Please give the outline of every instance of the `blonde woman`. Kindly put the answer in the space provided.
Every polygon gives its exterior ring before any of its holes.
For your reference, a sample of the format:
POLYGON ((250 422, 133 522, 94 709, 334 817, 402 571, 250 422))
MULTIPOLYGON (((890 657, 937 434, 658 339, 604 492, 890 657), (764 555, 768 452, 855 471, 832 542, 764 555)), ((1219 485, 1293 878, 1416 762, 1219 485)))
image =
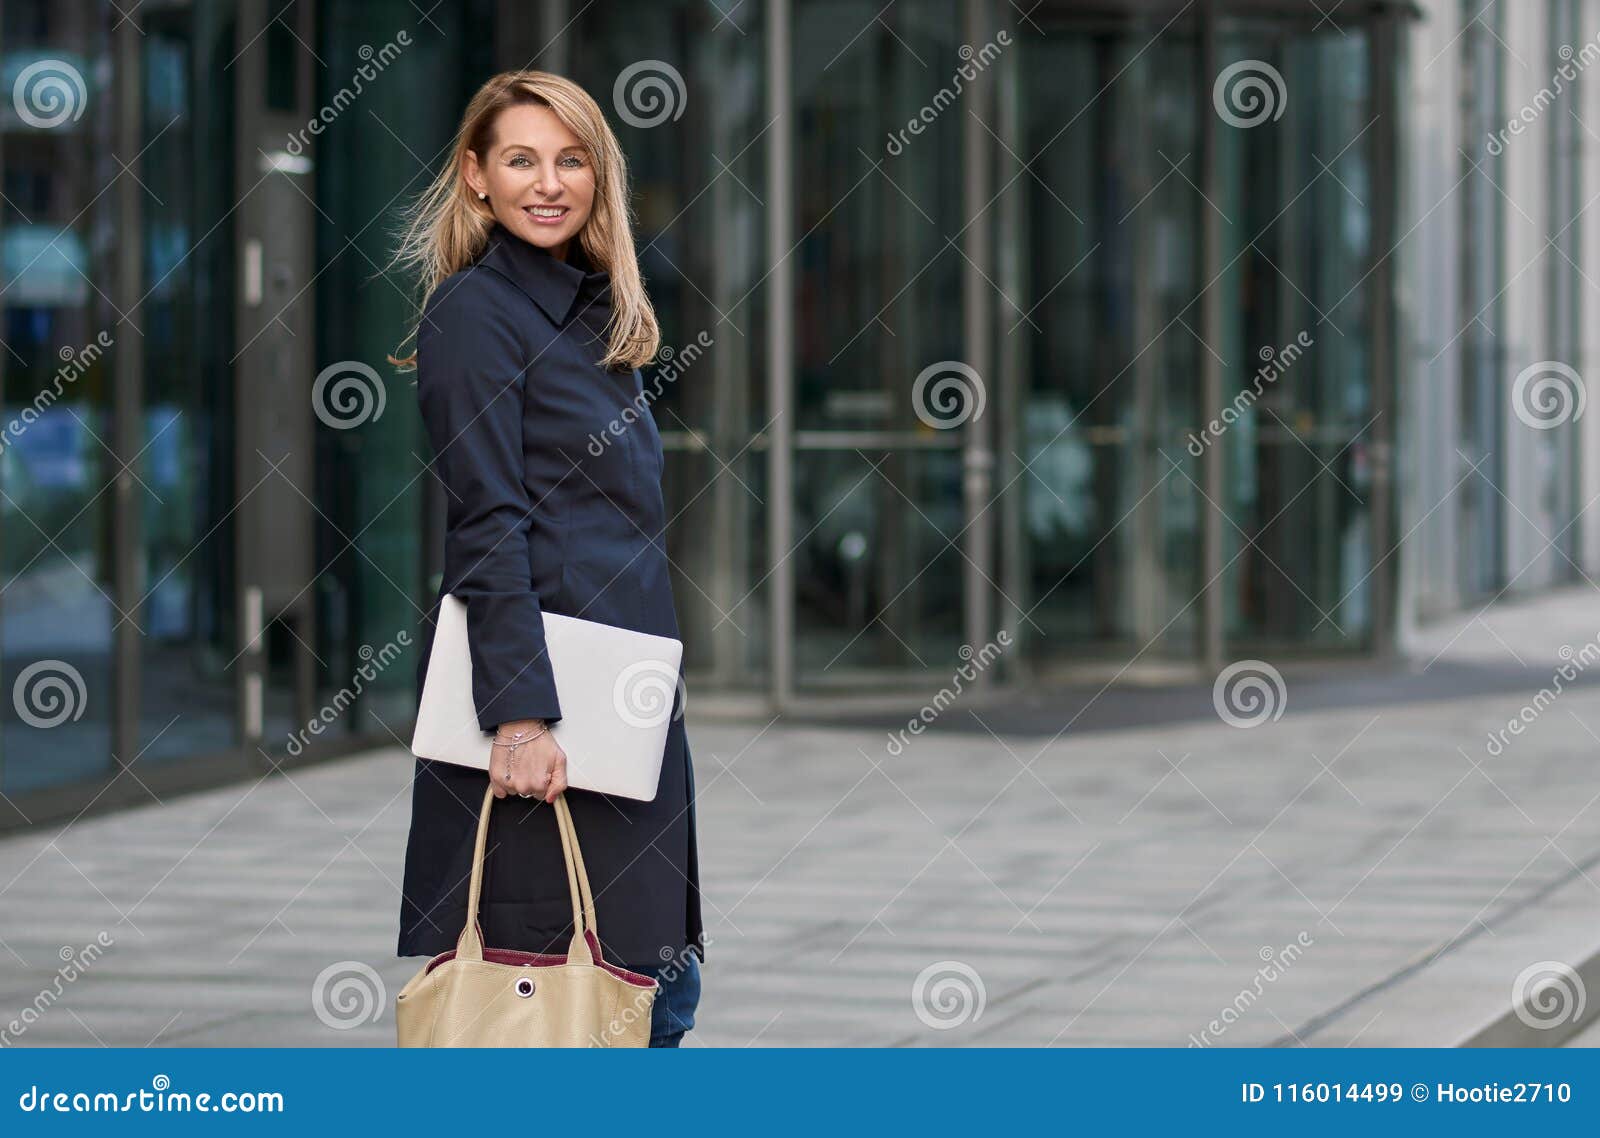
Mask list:
MULTIPOLYGON (((400 916, 399 956, 450 952, 464 925, 472 847, 487 776, 494 789, 480 920, 485 945, 501 950, 563 954, 573 932, 564 860, 551 803, 565 793, 593 888, 604 960, 658 978, 651 1046, 676 1046, 693 1023, 704 953, 690 755, 682 716, 680 671, 657 796, 647 802, 567 788, 565 754, 548 729, 561 718, 560 700, 544 649, 542 610, 677 638, 664 537, 663 452, 637 369, 654 357, 661 336, 640 275, 630 223, 625 161, 596 101, 575 83, 547 72, 520 71, 496 75, 469 101, 448 163, 410 215, 396 261, 417 273, 425 297, 413 354, 392 362, 415 368, 419 405, 446 495, 447 529, 441 590, 465 601, 476 708, 482 730, 495 733, 490 771, 417 759, 400 916)), ((420 699, 438 608, 437 598, 424 627, 416 687, 420 699)))

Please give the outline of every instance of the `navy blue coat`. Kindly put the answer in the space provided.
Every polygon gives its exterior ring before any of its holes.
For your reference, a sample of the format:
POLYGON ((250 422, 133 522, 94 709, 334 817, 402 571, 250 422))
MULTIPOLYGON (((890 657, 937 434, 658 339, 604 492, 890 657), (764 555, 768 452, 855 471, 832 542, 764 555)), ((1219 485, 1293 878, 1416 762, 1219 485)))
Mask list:
MULTIPOLYGON (((496 225, 479 260, 442 282, 427 300, 417 339, 417 392, 436 472, 446 488, 447 529, 441 591, 464 599, 480 728, 525 718, 561 719, 560 697, 545 653, 541 613, 547 611, 678 638, 664 534, 663 451, 638 372, 600 369, 611 306, 609 274, 592 270, 574 240, 565 263, 496 225)), ((571 788, 566 794, 591 882, 604 958, 626 966, 656 966, 688 944, 704 960, 691 761, 683 722, 681 672, 657 795, 650 803, 571 788)), ((433 955, 454 947, 463 925, 473 842, 488 775, 472 768, 417 759, 400 915, 398 955, 433 955)), ((564 954, 572 934, 568 887, 553 807, 514 794, 493 803, 480 917, 487 946, 564 954)), ((436 596, 423 627, 416 690, 420 699, 440 603, 436 596)))

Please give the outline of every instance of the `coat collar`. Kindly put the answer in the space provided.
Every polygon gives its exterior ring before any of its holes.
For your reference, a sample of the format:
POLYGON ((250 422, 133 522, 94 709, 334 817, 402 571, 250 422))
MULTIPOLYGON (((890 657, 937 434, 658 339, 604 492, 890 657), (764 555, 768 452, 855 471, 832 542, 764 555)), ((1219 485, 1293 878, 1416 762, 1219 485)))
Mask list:
POLYGON ((496 222, 491 230, 480 262, 507 277, 537 305, 558 326, 566 323, 581 292, 597 293, 609 284, 609 272, 592 270, 578 240, 570 241, 567 261, 560 260, 545 250, 521 239, 496 222))

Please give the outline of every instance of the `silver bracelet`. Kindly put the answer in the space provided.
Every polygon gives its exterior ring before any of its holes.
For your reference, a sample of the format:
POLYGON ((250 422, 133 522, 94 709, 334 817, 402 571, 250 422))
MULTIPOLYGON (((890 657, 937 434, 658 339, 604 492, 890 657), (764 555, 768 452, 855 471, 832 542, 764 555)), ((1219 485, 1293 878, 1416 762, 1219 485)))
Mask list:
POLYGON ((548 725, 542 725, 537 731, 516 733, 508 739, 501 738, 498 734, 493 741, 495 745, 509 746, 513 748, 521 743, 537 738, 548 730, 548 725))

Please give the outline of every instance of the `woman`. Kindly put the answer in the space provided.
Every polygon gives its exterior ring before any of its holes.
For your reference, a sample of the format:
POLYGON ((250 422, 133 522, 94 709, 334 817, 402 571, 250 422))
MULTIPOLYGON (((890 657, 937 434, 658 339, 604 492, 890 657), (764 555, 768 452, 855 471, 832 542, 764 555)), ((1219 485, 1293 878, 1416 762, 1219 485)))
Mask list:
MULTIPOLYGON (((495 732, 490 771, 417 759, 400 917, 399 955, 433 955, 453 948, 464 923, 472 846, 487 776, 498 799, 491 813, 481 915, 486 945, 564 954, 573 929, 564 861, 551 803, 565 793, 589 870, 604 959, 658 978, 651 1046, 676 1046, 693 1023, 704 953, 690 755, 683 721, 681 670, 657 796, 649 803, 566 787, 566 755, 548 730, 562 713, 543 640, 542 610, 678 638, 664 539, 663 453, 637 368, 654 357, 661 337, 641 279, 630 228, 625 162, 595 100, 574 83, 543 71, 499 74, 481 88, 468 105, 449 162, 411 215, 396 261, 417 271, 426 293, 414 354, 395 364, 416 367, 419 403, 446 495, 445 567, 440 589, 466 602, 475 704, 482 730, 495 732)), ((436 599, 425 624, 417 680, 419 700, 440 603, 436 599)))

